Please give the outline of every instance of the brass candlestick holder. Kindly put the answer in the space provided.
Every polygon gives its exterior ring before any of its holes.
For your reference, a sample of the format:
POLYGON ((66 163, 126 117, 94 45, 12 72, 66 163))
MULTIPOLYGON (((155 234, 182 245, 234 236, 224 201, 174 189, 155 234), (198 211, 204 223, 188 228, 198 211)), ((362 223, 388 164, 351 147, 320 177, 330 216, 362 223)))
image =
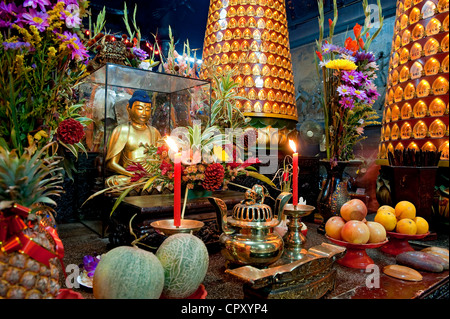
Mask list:
POLYGON ((306 237, 302 234, 301 229, 302 227, 301 218, 310 214, 315 208, 315 207, 308 205, 299 205, 287 204, 284 209, 284 213, 288 218, 289 220, 287 224, 288 230, 283 239, 284 241, 284 252, 282 258, 290 261, 303 259, 308 251, 305 249, 306 237))
POLYGON ((204 225, 204 223, 200 221, 187 219, 181 219, 179 227, 175 227, 173 219, 168 219, 162 220, 155 221, 150 224, 157 232, 163 235, 168 236, 173 235, 179 233, 190 233, 194 234, 200 230, 204 225))

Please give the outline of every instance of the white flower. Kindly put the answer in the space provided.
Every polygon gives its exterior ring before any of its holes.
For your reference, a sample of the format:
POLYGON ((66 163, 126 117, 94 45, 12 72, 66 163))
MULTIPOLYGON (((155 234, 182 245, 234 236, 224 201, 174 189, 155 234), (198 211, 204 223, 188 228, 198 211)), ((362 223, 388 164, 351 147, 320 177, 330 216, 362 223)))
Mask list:
POLYGON ((148 61, 143 61, 139 64, 139 68, 142 69, 146 70, 150 70, 150 62, 148 61))

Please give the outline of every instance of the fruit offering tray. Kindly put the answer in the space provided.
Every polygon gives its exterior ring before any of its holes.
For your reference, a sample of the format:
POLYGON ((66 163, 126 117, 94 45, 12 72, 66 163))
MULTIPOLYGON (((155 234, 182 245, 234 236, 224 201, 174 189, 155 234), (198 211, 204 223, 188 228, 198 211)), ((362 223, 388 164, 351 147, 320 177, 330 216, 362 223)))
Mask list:
POLYGON ((409 251, 414 251, 414 249, 409 243, 410 240, 417 240, 422 239, 428 236, 430 232, 423 234, 419 234, 413 235, 403 234, 395 232, 386 232, 389 238, 389 242, 385 245, 380 248, 381 251, 387 254, 393 255, 395 256, 401 253, 409 251))
POLYGON ((373 259, 367 254, 366 249, 373 249, 381 247, 389 242, 388 240, 382 241, 384 242, 361 244, 356 244, 343 241, 339 240, 326 236, 327 239, 336 244, 347 248, 347 251, 343 258, 336 260, 338 264, 351 268, 362 269, 366 269, 370 265, 374 264, 373 259))

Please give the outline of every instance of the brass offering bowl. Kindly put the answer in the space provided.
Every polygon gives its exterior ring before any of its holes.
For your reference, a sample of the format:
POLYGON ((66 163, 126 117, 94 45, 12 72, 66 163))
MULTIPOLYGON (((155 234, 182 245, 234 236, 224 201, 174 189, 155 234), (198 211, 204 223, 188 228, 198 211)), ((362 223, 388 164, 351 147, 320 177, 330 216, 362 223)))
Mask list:
POLYGON ((167 219, 165 220, 161 220, 155 221, 150 224, 157 232, 163 235, 168 236, 179 233, 190 233, 194 234, 200 230, 204 225, 204 223, 200 221, 187 219, 182 219, 179 227, 174 226, 174 219, 167 219))

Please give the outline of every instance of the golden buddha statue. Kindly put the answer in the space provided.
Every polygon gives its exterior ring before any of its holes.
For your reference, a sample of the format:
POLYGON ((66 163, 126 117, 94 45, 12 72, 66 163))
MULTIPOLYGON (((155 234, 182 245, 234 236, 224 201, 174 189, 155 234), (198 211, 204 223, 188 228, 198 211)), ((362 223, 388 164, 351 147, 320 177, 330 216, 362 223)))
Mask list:
POLYGON ((129 182, 132 173, 126 170, 127 166, 134 163, 140 163, 145 169, 149 166, 145 159, 145 148, 140 146, 141 144, 156 145, 161 138, 160 134, 157 129, 149 125, 148 122, 151 116, 151 99, 145 91, 139 90, 134 92, 127 105, 127 110, 129 118, 128 123, 122 124, 116 127, 112 133, 108 143, 107 154, 105 159, 107 169, 115 174, 107 178, 106 185, 108 187, 125 184, 129 182))

